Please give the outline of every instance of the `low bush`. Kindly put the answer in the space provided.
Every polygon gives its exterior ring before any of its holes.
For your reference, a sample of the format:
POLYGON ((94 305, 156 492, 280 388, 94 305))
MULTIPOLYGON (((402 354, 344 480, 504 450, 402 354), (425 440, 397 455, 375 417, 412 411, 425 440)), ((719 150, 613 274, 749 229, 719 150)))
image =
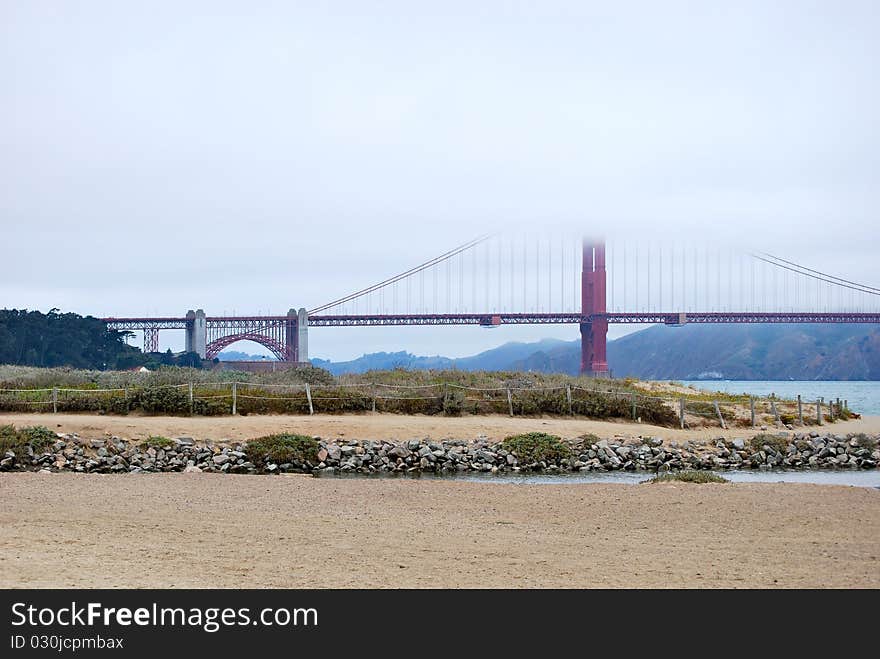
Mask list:
POLYGON ((859 433, 853 437, 856 441, 857 445, 861 448, 872 450, 876 449, 878 445, 878 438, 869 436, 863 433, 859 433))
POLYGON ((146 414, 188 415, 190 411, 189 393, 182 388, 170 387, 156 387, 139 390, 134 394, 131 406, 139 408, 146 414))
POLYGON ((249 441, 244 448, 249 460, 258 467, 264 467, 269 463, 282 464, 286 463, 301 464, 307 461, 314 464, 318 464, 318 440, 313 437, 303 435, 286 433, 266 436, 249 441))
POLYGON ((501 444, 503 449, 515 455, 521 463, 527 464, 537 462, 556 462, 561 459, 570 457, 571 449, 559 437, 543 433, 534 432, 507 437, 501 444))
POLYGON ((750 443, 752 450, 756 452, 763 450, 764 445, 768 446, 778 453, 785 454, 788 449, 788 440, 779 436, 768 434, 758 434, 751 438, 750 443))
POLYGON ((141 446, 144 448, 167 449, 171 448, 175 445, 172 439, 160 436, 151 436, 142 442, 141 446))
POLYGON ((464 410, 465 404, 465 396, 463 392, 459 390, 453 390, 447 392, 447 393, 443 400, 443 413, 447 416, 451 416, 455 417, 460 416, 464 410))
POLYGON ((687 471, 671 472, 663 474, 659 474, 653 478, 642 482, 646 483, 681 482, 702 484, 707 483, 726 483, 730 481, 710 471, 685 470, 687 471))
POLYGON ((580 441, 580 448, 583 450, 588 450, 601 440, 597 435, 591 433, 587 433, 580 436, 578 438, 580 441))
POLYGON ((31 448, 34 453, 42 453, 57 439, 57 434, 42 426, 35 426, 18 429, 11 425, 0 426, 0 456, 11 450, 19 460, 27 455, 27 446, 31 448))

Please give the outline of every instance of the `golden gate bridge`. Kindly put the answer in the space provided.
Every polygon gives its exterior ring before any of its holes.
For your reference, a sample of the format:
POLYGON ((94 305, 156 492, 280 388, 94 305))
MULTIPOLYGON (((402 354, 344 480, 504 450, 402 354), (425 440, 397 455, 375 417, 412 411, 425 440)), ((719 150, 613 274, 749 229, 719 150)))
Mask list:
POLYGON ((308 362, 308 327, 477 325, 481 326, 571 324, 581 328, 581 373, 600 377, 609 375, 606 350, 608 324, 664 324, 678 327, 687 323, 880 323, 880 289, 762 252, 741 253, 731 249, 707 248, 686 244, 628 243, 490 234, 480 236, 404 272, 311 309, 292 309, 284 316, 208 316, 200 309, 179 317, 102 318, 110 329, 143 332, 144 352, 157 352, 160 330, 185 330, 186 349, 210 360, 234 342, 249 340, 263 345, 283 362, 308 362))

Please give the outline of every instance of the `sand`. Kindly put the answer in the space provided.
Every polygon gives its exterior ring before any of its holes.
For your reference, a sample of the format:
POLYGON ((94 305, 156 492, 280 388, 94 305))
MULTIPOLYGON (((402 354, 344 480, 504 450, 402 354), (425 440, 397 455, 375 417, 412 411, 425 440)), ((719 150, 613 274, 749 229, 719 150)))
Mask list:
MULTIPOLYGON (((382 478, 312 478, 308 476, 241 476, 210 474, 108 475, 1 473, 0 484, 0 587, 382 587, 880 587, 880 491, 864 488, 795 484, 655 485, 592 484, 524 485, 382 478)), ((1 414, 0 424, 39 425, 94 438, 115 434, 132 440, 157 435, 240 441, 277 431, 303 432, 329 438, 387 439, 503 437, 518 432, 539 430, 572 437, 589 431, 604 437, 650 435, 675 440, 752 435, 751 429, 700 429, 684 431, 641 424, 561 419, 530 419, 495 416, 451 418, 373 414, 336 416, 154 417, 59 414, 1 414)), ((831 432, 880 432, 880 417, 825 426, 831 432)))
POLYGON ((107 475, 4 473, 0 475, 0 587, 347 588, 446 587, 735 587, 880 587, 880 490, 866 488, 796 484, 629 485, 617 484, 521 485, 428 480, 191 474, 107 475))
MULTIPOLYGON (((329 438, 384 439, 443 438, 470 439, 483 435, 498 441, 509 435, 521 432, 542 431, 569 438, 592 432, 604 438, 619 437, 657 436, 668 440, 705 439, 720 437, 748 437, 763 431, 759 429, 739 428, 726 430, 716 427, 685 430, 636 423, 560 418, 514 418, 494 415, 453 418, 434 416, 412 416, 385 414, 292 416, 278 415, 207 417, 106 416, 83 414, 45 414, 1 413, 0 424, 29 425, 44 425, 58 432, 75 432, 85 437, 96 438, 114 435, 129 439, 143 439, 152 435, 171 437, 186 436, 199 440, 205 439, 242 441, 270 433, 284 431, 296 432, 329 438)), ((880 433, 880 417, 875 416, 809 428, 836 433, 861 432, 880 433)))

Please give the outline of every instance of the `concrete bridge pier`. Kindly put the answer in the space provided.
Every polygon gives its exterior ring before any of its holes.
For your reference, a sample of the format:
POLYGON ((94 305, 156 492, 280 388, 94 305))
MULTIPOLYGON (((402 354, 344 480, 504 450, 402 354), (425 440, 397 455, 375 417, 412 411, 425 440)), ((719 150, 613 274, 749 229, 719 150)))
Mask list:
POLYGON ((186 330, 185 347, 187 352, 197 352, 202 359, 206 359, 207 345, 207 338, 206 315, 203 309, 198 309, 197 311, 189 310, 186 315, 186 330))
POLYGON ((308 314, 306 308, 301 308, 297 311, 291 308, 288 312, 285 329, 286 353, 286 361, 301 363, 308 363, 308 314))
POLYGON ((304 308, 300 308, 297 314, 297 342, 298 348, 297 357, 297 361, 301 363, 306 363, 309 361, 308 354, 308 311, 304 308))

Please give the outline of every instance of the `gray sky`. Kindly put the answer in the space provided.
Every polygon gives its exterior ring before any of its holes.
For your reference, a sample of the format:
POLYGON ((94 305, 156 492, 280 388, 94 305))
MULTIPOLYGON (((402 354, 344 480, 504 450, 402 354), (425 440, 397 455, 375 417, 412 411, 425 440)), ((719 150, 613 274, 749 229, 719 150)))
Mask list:
MULTIPOLYGON (((877 70, 880 4, 873 2, 296 2, 59 2, 0 0, 0 210, 3 250, 0 307, 69 310, 92 315, 178 315, 200 306, 209 313, 284 313, 290 307, 312 307, 406 269, 487 230, 507 227, 603 233, 612 237, 697 237, 716 244, 763 249, 875 285, 879 155, 877 70)), ((574 327, 477 328, 329 329, 311 332, 311 355, 339 359, 377 350, 407 349, 420 354, 464 355, 510 340, 578 336, 574 327)), ((182 348, 182 335, 168 332, 162 347, 182 348)))

